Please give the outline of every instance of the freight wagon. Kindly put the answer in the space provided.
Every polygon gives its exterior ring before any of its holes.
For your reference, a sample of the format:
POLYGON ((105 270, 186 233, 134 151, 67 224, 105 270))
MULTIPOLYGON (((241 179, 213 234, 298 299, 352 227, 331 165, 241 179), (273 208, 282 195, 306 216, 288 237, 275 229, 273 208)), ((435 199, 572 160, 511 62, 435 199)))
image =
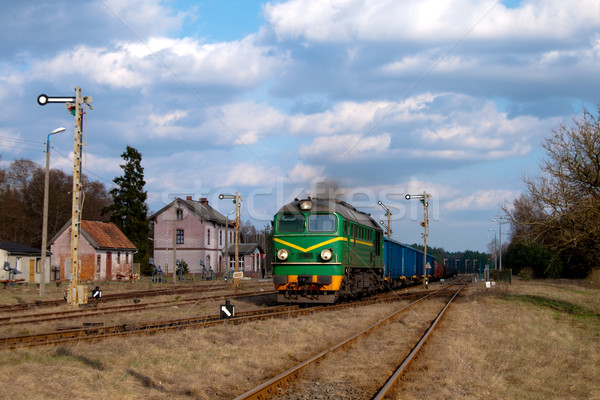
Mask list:
POLYGON ((384 276, 386 281, 390 287, 396 287, 404 285, 408 283, 423 279, 425 277, 424 270, 424 265, 427 265, 427 277, 433 276, 435 264, 435 260, 433 256, 427 254, 427 261, 425 264, 425 256, 424 252, 411 247, 389 238, 384 238, 384 276))

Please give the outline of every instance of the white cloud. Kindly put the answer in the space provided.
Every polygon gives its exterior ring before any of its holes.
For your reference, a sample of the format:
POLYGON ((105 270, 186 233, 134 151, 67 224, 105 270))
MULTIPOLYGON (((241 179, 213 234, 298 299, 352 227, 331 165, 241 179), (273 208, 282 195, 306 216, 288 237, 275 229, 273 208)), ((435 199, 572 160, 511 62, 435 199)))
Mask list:
POLYGON ((442 114, 442 110, 432 110, 437 116, 434 121, 416 130, 414 135, 419 137, 421 144, 428 144, 427 148, 417 148, 410 151, 415 156, 423 156, 427 153, 436 158, 457 159, 468 157, 482 159, 498 159, 526 155, 531 149, 531 141, 539 139, 539 131, 546 126, 546 122, 533 117, 526 116, 509 119, 506 113, 499 112, 496 105, 489 101, 479 103, 474 99, 459 95, 451 94, 445 96, 457 107, 449 114, 442 114))
POLYGON ((102 7, 99 12, 107 11, 108 15, 118 20, 136 35, 143 35, 150 31, 156 32, 160 31, 165 32, 178 29, 182 26, 185 18, 192 16, 189 11, 175 11, 166 5, 160 0, 101 0, 102 7))
POLYGON ((364 103, 348 102, 342 102, 335 105, 329 110, 320 113, 312 114, 302 114, 291 117, 289 126, 291 134, 311 134, 315 135, 326 134, 336 134, 350 132, 358 132, 363 130, 392 105, 391 103, 383 101, 373 101, 364 103))
POLYGON ((319 159, 326 156, 329 160, 344 161, 383 153, 388 149, 391 141, 390 135, 386 133, 385 134, 377 135, 364 136, 356 134, 323 136, 314 139, 312 143, 306 146, 301 146, 299 152, 300 156, 312 159, 319 159))
POLYGON ((271 183, 276 182, 277 178, 283 176, 278 167, 273 168, 264 166, 256 163, 241 163, 231 166, 228 171, 224 172, 223 176, 219 183, 223 186, 228 186, 232 187, 241 186, 263 186, 271 183))
POLYGON ((189 38, 176 39, 161 37, 150 38, 146 43, 132 42, 122 42, 111 48, 82 46, 59 53, 50 59, 33 61, 31 69, 25 72, 32 79, 57 80, 64 77, 66 72, 71 74, 82 73, 99 85, 107 85, 118 88, 139 88, 147 90, 149 86, 167 82, 177 82, 186 85, 215 85, 245 87, 255 86, 272 75, 287 62, 285 55, 278 55, 276 51, 256 45, 253 35, 239 41, 205 44, 189 38))
POLYGON ((280 111, 265 104, 248 101, 244 102, 235 102, 212 108, 207 114, 207 118, 199 127, 199 131, 206 135, 212 137, 215 142, 220 144, 241 145, 249 145, 254 144, 266 136, 280 131, 284 128, 287 116, 280 111))
POLYGON ((447 212, 475 210, 497 210, 499 205, 505 201, 513 199, 519 195, 519 192, 501 189, 493 189, 487 190, 478 191, 470 195, 455 198, 442 204, 442 209, 447 212))
POLYGON ((338 0, 325 2, 318 0, 293 0, 282 3, 269 3, 264 7, 265 15, 279 39, 296 39, 301 37, 314 42, 388 41, 408 39, 422 42, 431 40, 454 41, 468 34, 469 39, 500 39, 517 38, 521 39, 547 37, 564 38, 576 35, 582 30, 597 29, 598 23, 597 2, 593 0, 566 2, 562 0, 537 0, 523 1, 518 8, 508 9, 495 0, 480 1, 476 0, 409 0, 405 1, 383 0, 375 2, 364 0, 338 0))
POLYGON ((161 115, 156 114, 152 114, 148 115, 148 122, 151 128, 150 131, 152 133, 157 137, 168 137, 173 135, 173 126, 188 115, 188 111, 184 110, 177 110, 161 115))
POLYGON ((323 172, 324 168, 322 166, 310 165, 299 162, 291 169, 288 175, 288 180, 291 182, 307 182, 315 179, 321 176, 323 172))

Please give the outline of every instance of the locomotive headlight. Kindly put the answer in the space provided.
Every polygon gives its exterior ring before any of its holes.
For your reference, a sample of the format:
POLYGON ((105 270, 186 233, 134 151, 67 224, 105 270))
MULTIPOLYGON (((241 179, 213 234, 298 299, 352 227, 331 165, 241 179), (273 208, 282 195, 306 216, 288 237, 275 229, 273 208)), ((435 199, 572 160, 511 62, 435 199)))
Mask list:
POLYGON ((332 259, 332 253, 331 249, 323 249, 320 255, 323 261, 328 261, 332 259))
POLYGON ((277 251, 277 257, 280 261, 284 261, 288 259, 289 254, 288 250, 284 249, 281 249, 277 251))
POLYGON ((305 211, 310 211, 312 208, 312 201, 310 200, 304 200, 300 201, 300 210, 305 211))

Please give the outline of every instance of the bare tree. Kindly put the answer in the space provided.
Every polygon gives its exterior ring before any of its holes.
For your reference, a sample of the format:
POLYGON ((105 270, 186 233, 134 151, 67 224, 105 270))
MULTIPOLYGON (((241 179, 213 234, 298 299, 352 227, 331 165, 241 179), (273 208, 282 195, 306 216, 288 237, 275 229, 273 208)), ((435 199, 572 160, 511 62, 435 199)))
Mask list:
MULTIPOLYGON (((38 248, 41 244, 44 185, 45 170, 32 161, 24 159, 19 159, 12 162, 6 170, 0 170, 0 228, 0 240, 16 242, 38 248)), ((71 217, 71 203, 72 177, 59 170, 51 169, 50 174, 48 220, 48 238, 53 237, 71 217)), ((111 201, 103 184, 96 182, 90 182, 86 185, 85 196, 85 203, 83 212, 84 218, 102 220, 101 209, 111 201)))
POLYGON ((541 165, 542 174, 538 179, 531 178, 523 179, 529 193, 514 200, 512 211, 505 209, 513 222, 513 228, 517 239, 529 241, 546 247, 554 251, 572 269, 585 272, 600 259, 600 103, 594 114, 585 109, 582 118, 575 118, 572 125, 562 124, 542 144, 546 154, 541 165))

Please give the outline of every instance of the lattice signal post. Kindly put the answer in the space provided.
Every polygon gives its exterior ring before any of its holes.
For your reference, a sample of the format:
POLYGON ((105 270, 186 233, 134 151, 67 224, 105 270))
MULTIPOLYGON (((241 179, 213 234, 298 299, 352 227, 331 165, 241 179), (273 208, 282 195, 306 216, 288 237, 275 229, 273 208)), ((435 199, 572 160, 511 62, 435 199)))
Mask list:
POLYGON ((386 228, 386 234, 388 238, 391 238, 392 233, 393 233, 391 229, 391 220, 392 214, 388 207, 384 205, 381 201, 378 201, 378 204, 386 211, 385 215, 387 218, 387 225, 383 222, 385 221, 380 221, 380 224, 386 228))
POLYGON ((93 99, 91 96, 82 96, 80 87, 75 87, 75 97, 51 97, 44 94, 39 95, 37 99, 38 104, 43 106, 50 103, 63 103, 69 111, 75 118, 74 151, 73 184, 72 196, 71 243, 71 279, 66 299, 68 304, 76 308, 81 304, 87 303, 87 286, 78 284, 78 280, 80 271, 80 265, 78 256, 79 246, 79 241, 81 230, 81 212, 82 190, 81 178, 82 128, 84 109, 83 104, 86 104, 91 110, 93 99))
POLYGON ((428 214, 428 205, 431 195, 424 191, 422 194, 414 195, 406 194, 405 198, 406 200, 417 199, 423 204, 424 208, 424 220, 420 223, 424 230, 424 235, 423 233, 424 241, 424 264, 423 262, 424 270, 424 275, 423 284, 426 285, 427 283, 427 241, 429 221, 428 214))
POLYGON ((234 286, 237 291, 239 284, 239 278, 243 276, 243 272, 238 272, 239 248, 239 240, 240 218, 240 211, 241 203, 243 199, 241 195, 236 191, 235 195, 227 194, 220 194, 218 199, 231 199, 235 205, 235 261, 233 279, 234 277, 234 286))

